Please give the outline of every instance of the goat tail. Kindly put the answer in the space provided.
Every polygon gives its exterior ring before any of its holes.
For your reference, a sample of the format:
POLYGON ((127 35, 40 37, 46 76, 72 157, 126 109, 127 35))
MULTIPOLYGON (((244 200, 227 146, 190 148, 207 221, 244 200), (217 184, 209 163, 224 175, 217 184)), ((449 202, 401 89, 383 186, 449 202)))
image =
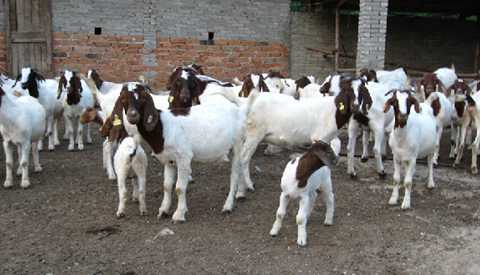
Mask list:
POLYGON ((451 69, 455 72, 455 66, 453 62, 451 65, 451 69))

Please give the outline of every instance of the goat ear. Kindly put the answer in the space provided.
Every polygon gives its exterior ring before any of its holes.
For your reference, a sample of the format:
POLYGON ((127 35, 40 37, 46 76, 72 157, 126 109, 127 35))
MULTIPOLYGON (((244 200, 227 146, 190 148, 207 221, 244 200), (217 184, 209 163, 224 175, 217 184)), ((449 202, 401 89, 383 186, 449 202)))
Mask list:
POLYGON ((388 99, 385 103, 384 108, 384 113, 387 113, 390 109, 392 105, 392 98, 388 99))
POLYGON ((146 131, 153 131, 158 123, 160 118, 159 115, 159 111, 155 108, 153 100, 151 96, 150 95, 146 95, 145 100, 144 112, 143 117, 144 115, 143 122, 146 131))
POLYGON ((207 83, 200 80, 196 77, 195 76, 196 88, 193 95, 192 95, 194 99, 195 97, 197 98, 201 95, 202 95, 206 87, 207 83))
POLYGON ((270 92, 268 87, 265 82, 263 76, 260 75, 259 83, 258 87, 259 85, 259 91, 262 92, 270 92))
POLYGON ((413 96, 409 96, 409 100, 414 106, 414 110, 415 108, 416 113, 420 113, 421 111, 421 110, 418 100, 413 96))

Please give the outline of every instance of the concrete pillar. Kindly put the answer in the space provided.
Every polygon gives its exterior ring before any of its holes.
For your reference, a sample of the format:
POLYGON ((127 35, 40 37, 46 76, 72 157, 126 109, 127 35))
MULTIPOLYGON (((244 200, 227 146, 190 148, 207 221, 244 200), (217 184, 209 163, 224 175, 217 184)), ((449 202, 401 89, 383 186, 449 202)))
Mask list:
POLYGON ((357 70, 365 67, 378 70, 384 68, 385 56, 385 50, 387 26, 388 4, 388 0, 360 0, 360 8, 358 30, 358 36, 357 51, 356 66, 357 70))

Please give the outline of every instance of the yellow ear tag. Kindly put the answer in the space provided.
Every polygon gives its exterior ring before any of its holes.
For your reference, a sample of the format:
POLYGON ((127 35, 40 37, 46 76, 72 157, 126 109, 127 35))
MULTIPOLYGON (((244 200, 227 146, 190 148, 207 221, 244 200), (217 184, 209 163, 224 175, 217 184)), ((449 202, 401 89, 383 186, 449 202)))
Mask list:
POLYGON ((339 110, 342 111, 345 109, 343 102, 340 102, 339 105, 339 110))
POLYGON ((173 96, 169 96, 168 98, 168 102, 171 103, 172 103, 173 99, 174 100, 173 96))
POLYGON ((122 125, 122 121, 121 120, 118 116, 119 115, 115 115, 114 118, 113 122, 113 126, 118 126, 122 125))
POLYGON ((21 97, 22 95, 19 91, 15 91, 14 90, 13 95, 17 97, 21 97))

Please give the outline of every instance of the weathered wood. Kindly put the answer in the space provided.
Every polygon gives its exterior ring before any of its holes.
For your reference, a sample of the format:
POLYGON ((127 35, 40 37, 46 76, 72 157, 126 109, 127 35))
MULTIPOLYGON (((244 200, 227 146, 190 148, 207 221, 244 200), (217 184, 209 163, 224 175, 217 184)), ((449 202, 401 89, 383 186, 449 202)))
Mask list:
POLYGON ((35 68, 44 74, 49 75, 52 70, 52 41, 51 0, 6 0, 7 32, 6 30, 7 53, 8 70, 11 75, 17 75, 22 67, 30 66, 35 68))
POLYGON ((335 14, 335 71, 338 71, 339 67, 340 51, 340 9, 342 5, 347 1, 345 0, 339 0, 336 7, 335 14))

